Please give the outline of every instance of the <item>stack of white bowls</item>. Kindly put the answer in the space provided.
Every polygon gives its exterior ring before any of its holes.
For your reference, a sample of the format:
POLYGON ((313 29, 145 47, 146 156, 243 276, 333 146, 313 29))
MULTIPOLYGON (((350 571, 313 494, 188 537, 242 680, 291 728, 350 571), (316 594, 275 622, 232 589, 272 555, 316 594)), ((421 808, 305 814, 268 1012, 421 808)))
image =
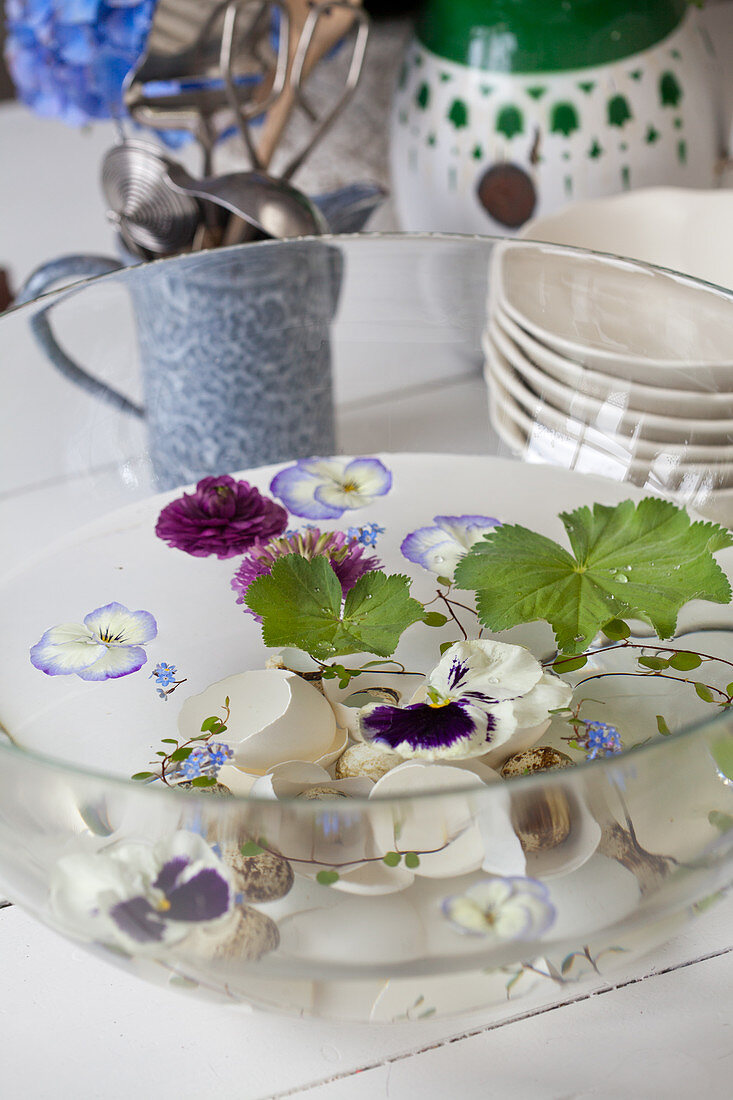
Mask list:
POLYGON ((502 439, 526 460, 550 462, 631 482, 693 506, 704 515, 733 526, 733 339, 730 292, 628 260, 531 243, 508 242, 497 247, 491 274, 488 323, 483 339, 492 421, 502 439))

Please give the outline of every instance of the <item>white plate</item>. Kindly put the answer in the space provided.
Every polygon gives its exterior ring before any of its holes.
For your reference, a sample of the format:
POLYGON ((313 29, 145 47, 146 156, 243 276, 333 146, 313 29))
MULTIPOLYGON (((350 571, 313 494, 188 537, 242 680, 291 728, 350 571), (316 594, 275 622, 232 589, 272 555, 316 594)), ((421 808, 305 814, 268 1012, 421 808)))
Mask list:
POLYGON ((588 256, 558 250, 556 246, 501 244, 492 260, 495 301, 522 327, 552 349, 588 367, 601 369, 622 378, 683 389, 728 388, 733 380, 733 299, 724 291, 614 257, 588 256))
POLYGON ((512 360, 503 354, 500 343, 494 344, 489 340, 484 343, 484 350, 493 371, 506 389, 534 419, 543 420, 556 430, 564 430, 564 423, 569 422, 571 432, 577 423, 593 427, 616 446, 643 460, 652 460, 661 455, 670 455, 692 463, 733 463, 733 445, 720 442, 704 446, 685 443, 683 421, 676 442, 648 439, 638 430, 640 422, 633 423, 626 433, 616 429, 624 427, 624 408, 613 404, 596 402, 594 408, 592 399, 566 391, 567 395, 563 400, 567 407, 559 408, 544 396, 540 396, 529 387, 512 360))
MULTIPOLYGON (((108 515, 50 547, 46 555, 0 584, 0 692, 5 727, 24 745, 43 753, 125 777, 147 766, 161 738, 177 736, 177 716, 185 698, 234 673, 262 666, 266 657, 259 625, 236 604, 229 582, 238 559, 195 558, 166 546, 153 532, 160 508, 180 492, 152 498, 108 515), (82 620, 89 611, 112 601, 154 613, 159 634, 146 648, 149 661, 137 673, 104 682, 85 682, 74 676, 46 676, 29 664, 29 649, 49 626, 82 620), (159 660, 171 662, 186 680, 166 702, 157 697, 150 671, 159 660)), ((393 473, 393 488, 369 507, 347 512, 341 520, 323 524, 333 529, 374 522, 385 528, 376 549, 388 572, 400 571, 414 577, 413 594, 422 602, 433 598, 435 577, 402 557, 399 548, 406 533, 432 522, 434 515, 486 513, 509 523, 521 523, 565 544, 566 536, 558 513, 598 501, 609 504, 645 495, 628 484, 548 465, 542 466, 491 457, 410 454, 380 456, 393 473)), ((437 662, 439 643, 451 634, 416 627, 406 633, 397 655, 412 668, 429 670, 437 662)), ((266 492, 277 466, 240 475, 266 492)), ((546 641, 545 628, 530 623, 522 640, 536 648, 538 635, 546 641)), ((733 606, 715 610, 720 623, 733 622, 733 606)), ((733 549, 719 559, 733 570, 733 549)), ((291 527, 307 522, 292 515, 291 527)))
POLYGON ((530 360, 554 378, 583 393, 604 400, 611 394, 629 393, 629 409, 673 416, 689 416, 710 419, 718 418, 725 419, 733 417, 733 391, 708 392, 676 389, 665 386, 647 385, 619 378, 594 369, 590 370, 550 350, 521 328, 501 308, 495 307, 492 318, 530 360))

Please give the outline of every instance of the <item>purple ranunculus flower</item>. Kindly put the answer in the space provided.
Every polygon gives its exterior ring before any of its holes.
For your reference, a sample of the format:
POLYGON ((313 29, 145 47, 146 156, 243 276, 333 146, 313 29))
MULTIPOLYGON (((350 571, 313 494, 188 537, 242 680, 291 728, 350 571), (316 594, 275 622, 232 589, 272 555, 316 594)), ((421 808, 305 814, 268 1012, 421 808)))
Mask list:
POLYGON ((197 483, 196 490, 173 501, 160 512, 155 530, 157 535, 171 546, 197 557, 216 556, 223 559, 241 554, 255 544, 280 534, 287 526, 287 513, 284 508, 245 481, 238 481, 225 475, 218 477, 206 477, 197 483))
MULTIPOLYGON (((252 547, 242 560, 231 582, 233 590, 238 593, 237 603, 245 603, 245 592, 257 577, 270 572, 273 564, 279 558, 296 552, 309 560, 317 556, 327 557, 341 585, 344 596, 364 573, 381 568, 381 561, 375 556, 365 556, 365 547, 357 539, 339 531, 322 533, 318 527, 308 527, 303 530, 293 532, 252 547)), ((245 608, 250 615, 254 613, 245 608)))

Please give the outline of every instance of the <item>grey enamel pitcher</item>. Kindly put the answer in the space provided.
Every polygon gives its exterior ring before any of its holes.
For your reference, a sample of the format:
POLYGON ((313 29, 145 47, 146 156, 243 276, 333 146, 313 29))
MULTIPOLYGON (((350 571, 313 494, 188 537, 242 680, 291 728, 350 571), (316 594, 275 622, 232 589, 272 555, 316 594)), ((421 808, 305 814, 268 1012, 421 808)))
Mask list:
MULTIPOLYGON (((330 454, 335 449, 330 329, 337 305, 343 269, 339 247, 316 238, 290 243, 283 252, 275 241, 250 244, 214 253, 194 253, 146 265, 144 281, 131 270, 125 276, 133 306, 143 394, 142 405, 75 360, 57 339, 53 325, 54 304, 37 312, 31 322, 36 339, 55 368, 87 392, 146 423, 149 455, 157 487, 165 490, 213 475, 314 454, 330 454)), ((54 283, 109 273, 125 267, 120 261, 98 256, 66 256, 50 262, 33 274, 22 291, 22 300, 29 300, 54 283)))

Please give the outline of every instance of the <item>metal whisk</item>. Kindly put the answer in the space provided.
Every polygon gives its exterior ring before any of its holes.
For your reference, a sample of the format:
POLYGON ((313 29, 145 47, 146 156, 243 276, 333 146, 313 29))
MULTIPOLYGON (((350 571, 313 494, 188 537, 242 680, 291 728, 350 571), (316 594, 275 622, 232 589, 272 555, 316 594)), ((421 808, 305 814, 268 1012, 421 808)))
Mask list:
POLYGON ((109 150, 103 161, 101 183, 109 207, 108 216, 116 225, 123 241, 136 254, 167 255, 189 249, 201 218, 201 209, 195 198, 173 190, 168 180, 167 168, 169 163, 159 149, 141 142, 127 141, 109 150))

